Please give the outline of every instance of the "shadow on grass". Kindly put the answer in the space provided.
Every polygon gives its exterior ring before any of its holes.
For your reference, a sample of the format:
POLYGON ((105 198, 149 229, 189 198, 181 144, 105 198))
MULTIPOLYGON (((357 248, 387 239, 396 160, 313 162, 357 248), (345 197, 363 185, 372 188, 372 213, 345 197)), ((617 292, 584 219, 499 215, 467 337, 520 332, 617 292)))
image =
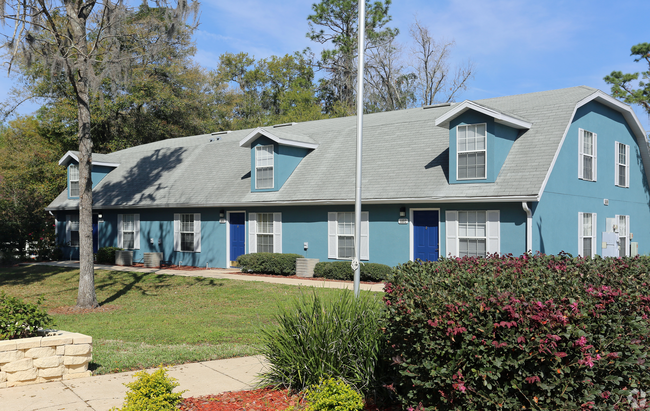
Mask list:
POLYGON ((61 273, 78 271, 78 269, 63 268, 50 266, 36 265, 19 265, 21 266, 7 267, 0 267, 0 287, 5 286, 24 286, 43 281, 50 277, 55 276, 61 273))

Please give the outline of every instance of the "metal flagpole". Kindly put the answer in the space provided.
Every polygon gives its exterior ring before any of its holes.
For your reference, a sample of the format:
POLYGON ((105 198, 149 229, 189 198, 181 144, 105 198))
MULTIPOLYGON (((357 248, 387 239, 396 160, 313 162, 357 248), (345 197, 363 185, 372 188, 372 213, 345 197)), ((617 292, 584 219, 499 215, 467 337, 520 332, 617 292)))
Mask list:
POLYGON ((357 85, 357 148, 356 171, 355 210, 355 236, 354 245, 355 255, 351 264, 354 271, 354 296, 358 298, 360 291, 360 270, 361 248, 361 192, 362 170, 362 152, 363 130, 363 91, 364 69, 364 52, 365 30, 365 0, 359 0, 358 21, 358 62, 357 85))

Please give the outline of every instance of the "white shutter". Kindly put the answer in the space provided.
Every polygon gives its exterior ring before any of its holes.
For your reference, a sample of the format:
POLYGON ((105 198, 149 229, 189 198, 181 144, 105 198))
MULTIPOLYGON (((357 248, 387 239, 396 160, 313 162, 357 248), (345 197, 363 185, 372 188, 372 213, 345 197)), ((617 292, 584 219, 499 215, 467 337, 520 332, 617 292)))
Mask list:
POLYGON ((584 135, 584 131, 583 129, 579 129, 579 134, 578 161, 578 177, 579 179, 583 179, 583 170, 584 166, 583 161, 584 135))
POLYGON ((117 247, 119 248, 123 248, 123 214, 118 214, 117 223, 117 247))
POLYGON ((619 154, 620 144, 617 140, 615 143, 615 149, 614 151, 615 159, 614 163, 615 167, 615 186, 619 186, 619 179, 620 175, 619 170, 619 154))
POLYGON ((487 216, 486 222, 487 226, 487 243, 486 248, 487 254, 493 254, 495 253, 500 254, 500 210, 489 210, 486 212, 487 216))
POLYGON ((337 212, 328 212, 328 259, 336 259, 338 255, 337 242, 337 212))
POLYGON ((631 216, 627 215, 625 216, 626 222, 626 247, 625 254, 628 258, 630 255, 631 246, 630 231, 631 233, 630 226, 630 217, 631 216))
POLYGON ((361 228, 360 233, 361 231, 360 244, 360 260, 369 260, 369 212, 361 212, 361 228))
MULTIPOLYGON (((593 160, 592 165, 593 169, 592 173, 593 177, 593 181, 597 181, 597 134, 593 132, 593 160)), ((595 238, 594 236, 594 241, 591 242, 595 244, 595 238)))
POLYGON ((458 246, 458 211, 446 211, 445 217, 446 223, 446 251, 447 255, 451 255, 453 257, 457 257, 459 253, 458 246))
POLYGON ((592 257, 595 257, 597 255, 596 252, 596 246, 597 234, 596 236, 597 230, 597 215, 596 213, 592 213, 592 237, 591 246, 592 250, 591 251, 592 257))
POLYGON ((176 213, 174 215, 174 251, 180 251, 181 249, 180 228, 180 214, 176 213))
POLYGON ((579 211, 578 216, 578 254, 579 256, 583 256, 583 252, 582 248, 583 242, 583 213, 579 211))
POLYGON ((626 174, 625 179, 625 187, 629 187, 630 186, 629 177, 630 163, 631 165, 630 154, 630 147, 629 145, 625 145, 626 151, 626 165, 625 170, 626 174))
POLYGON ((194 216, 194 252, 201 252, 201 214, 199 213, 195 213, 194 216))
POLYGON ((71 228, 70 215, 66 215, 65 235, 66 246, 67 245, 69 245, 71 241, 71 228))
POLYGON ((273 253, 282 253, 282 213, 273 213, 273 253))
POLYGON ((134 214, 134 249, 140 249, 140 215, 138 214, 134 214))
POLYGON ((256 230, 256 223, 257 213, 249 213, 249 253, 257 253, 257 244, 256 239, 257 241, 256 230))

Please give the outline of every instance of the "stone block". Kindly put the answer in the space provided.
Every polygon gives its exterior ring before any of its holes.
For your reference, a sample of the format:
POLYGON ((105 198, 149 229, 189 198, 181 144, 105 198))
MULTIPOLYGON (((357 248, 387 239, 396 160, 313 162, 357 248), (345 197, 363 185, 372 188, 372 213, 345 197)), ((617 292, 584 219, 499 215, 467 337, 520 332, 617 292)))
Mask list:
POLYGON ((35 382, 38 383, 53 382, 62 380, 62 376, 50 377, 42 377, 38 376, 35 382))
POLYGON ((63 361, 63 357, 59 356, 52 356, 50 357, 46 357, 34 359, 33 363, 35 367, 40 369, 53 368, 62 365, 63 361))
POLYGON ((59 377, 63 376, 66 370, 64 366, 60 364, 60 366, 54 368, 40 369, 38 371, 38 377, 49 378, 55 377, 59 377))
POLYGON ((88 362, 84 364, 76 365, 72 365, 65 367, 68 374, 74 374, 83 372, 88 371, 88 362))
POLYGON ((24 354, 26 358, 37 358, 50 357, 55 355, 56 354, 56 350, 54 348, 50 347, 41 347, 37 348, 33 348, 26 350, 24 354))
POLYGON ((91 376, 91 371, 87 371, 82 373, 68 374, 64 374, 63 376, 63 380, 68 380, 82 378, 86 378, 91 376))
POLYGON ((12 362, 23 359, 25 357, 24 355, 24 351, 20 350, 15 350, 13 351, 8 351, 0 352, 0 364, 3 364, 12 362))
POLYGON ((61 345, 63 346, 57 346, 56 349, 56 355, 61 356, 63 356, 65 351, 65 346, 61 345))
POLYGON ((0 341, 0 352, 16 350, 16 344, 15 340, 7 340, 3 341, 0 341))
POLYGON ((80 365, 86 363, 90 361, 90 356, 65 356, 64 359, 64 365, 68 366, 73 365, 80 365))
POLYGON ((0 388, 7 388, 7 384, 6 382, 2 382, 1 384, 0 382, 0 388))
POLYGON ((73 338, 73 344, 92 344, 92 338, 93 337, 82 334, 77 333, 73 333, 69 335, 73 338))
POLYGON ((91 347, 93 347, 89 344, 76 344, 74 345, 66 345, 65 348, 65 356, 71 356, 86 355, 90 353, 91 351, 91 347))
POLYGON ((41 342, 41 346, 43 347, 48 346, 60 346, 73 343, 73 338, 68 336, 62 336, 58 335, 56 336, 48 337, 44 337, 41 342))
POLYGON ((27 338, 15 340, 16 342, 16 348, 25 350, 31 348, 37 348, 41 346, 41 341, 44 337, 33 337, 31 338, 27 338))
POLYGON ((5 382, 6 382, 7 378, 7 376, 6 372, 0 372, 0 383, 5 382))
POLYGON ((16 387, 20 386, 31 385, 37 383, 37 379, 33 379, 33 380, 7 382, 7 387, 16 387))
POLYGON ((11 373, 28 370, 29 369, 33 369, 33 360, 30 358, 26 358, 19 360, 5 364, 0 371, 8 372, 6 373, 11 373))
POLYGON ((31 369, 14 372, 7 372, 7 382, 12 383, 10 382, 23 381, 30 381, 36 379, 38 375, 36 368, 29 368, 31 369))

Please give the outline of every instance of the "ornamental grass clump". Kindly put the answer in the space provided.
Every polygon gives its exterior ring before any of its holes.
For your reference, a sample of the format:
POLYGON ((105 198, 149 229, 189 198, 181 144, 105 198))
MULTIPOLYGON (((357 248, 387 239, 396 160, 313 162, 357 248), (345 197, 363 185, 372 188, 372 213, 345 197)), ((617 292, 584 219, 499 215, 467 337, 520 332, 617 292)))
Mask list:
POLYGON ((411 262, 400 266, 386 287, 385 303, 388 310, 386 337, 395 375, 394 388, 404 407, 446 410, 556 409, 629 409, 637 399, 631 392, 649 391, 650 377, 646 363, 650 347, 650 280, 648 258, 574 258, 565 254, 554 256, 539 255, 510 256, 482 258, 444 259, 433 263, 411 262))
POLYGON ((381 328, 382 306, 380 298, 370 293, 362 293, 359 298, 355 298, 350 290, 342 290, 338 297, 331 300, 324 300, 314 293, 302 296, 294 301, 290 308, 280 308, 280 313, 275 317, 279 327, 264 330, 264 344, 263 353, 269 363, 269 371, 264 374, 263 383, 287 387, 298 391, 332 377, 343 379, 365 394, 377 386, 378 377, 384 374, 385 367, 382 354, 385 346, 381 328))

